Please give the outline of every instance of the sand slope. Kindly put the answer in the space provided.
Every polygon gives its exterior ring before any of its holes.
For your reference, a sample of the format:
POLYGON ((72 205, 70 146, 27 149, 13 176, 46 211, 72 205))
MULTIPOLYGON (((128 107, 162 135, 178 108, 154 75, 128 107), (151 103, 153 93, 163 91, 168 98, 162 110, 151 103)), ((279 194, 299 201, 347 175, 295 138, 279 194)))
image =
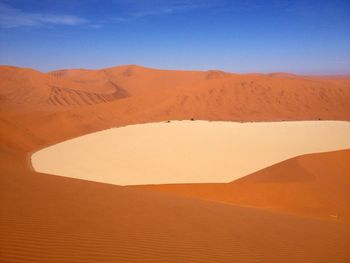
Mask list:
POLYGON ((348 262, 350 255, 347 249, 350 241, 350 227, 340 223, 298 218, 291 216, 271 213, 248 208, 240 208, 234 206, 178 197, 149 191, 135 190, 120 187, 22 171, 15 169, 2 170, 1 180, 0 241, 0 260, 6 262, 156 262, 162 261, 173 262, 342 262, 348 262))
POLYGON ((212 201, 263 208, 270 210, 285 212, 307 216, 322 218, 330 220, 350 222, 350 194, 349 190, 350 184, 350 150, 345 150, 335 152, 312 154, 296 157, 266 168, 228 184, 189 184, 137 186, 143 188, 172 193, 178 195, 189 196, 212 201))
MULTIPOLYGON (((214 71, 206 72, 190 72, 153 70, 134 66, 126 66, 97 71, 79 70, 65 70, 46 74, 31 70, 11 67, 0 67, 0 262, 155 262, 159 261, 186 262, 349 262, 350 227, 341 221, 329 221, 298 217, 251 208, 245 208, 187 197, 176 197, 169 193, 162 193, 141 189, 131 189, 30 172, 27 157, 31 152, 52 144, 77 136, 115 126, 175 119, 244 120, 319 119, 350 120, 349 78, 320 78, 295 76, 237 75, 214 71), (122 89, 124 96, 110 97, 118 88, 122 89)), ((342 192, 344 180, 333 180, 334 174, 321 165, 325 179, 335 191, 342 192)), ((304 199, 309 180, 295 188, 296 207, 304 199)), ((313 187, 312 196, 323 199, 324 187, 313 187)), ((259 205, 259 195, 244 198, 248 204, 259 205)), ((313 168, 314 164, 310 161, 303 164, 303 169, 313 168)), ((343 157, 336 154, 332 162, 339 164, 343 157)), ((278 182, 278 186, 289 188, 290 182, 278 182)), ((256 184, 242 184, 242 189, 251 189, 256 184)), ((275 190, 273 197, 283 199, 275 190)), ((217 192, 215 185, 207 191, 217 192)), ((348 205, 340 201, 339 206, 348 205)), ((259 191, 264 192, 262 183, 259 191)))
MULTIPOLYGON (((60 111, 78 107, 112 102, 108 108, 119 108, 118 112, 143 114, 139 111, 147 110, 146 119, 139 117, 138 121, 145 121, 163 119, 188 119, 192 118, 201 119, 230 120, 306 120, 314 119, 349 120, 350 104, 349 78, 323 78, 296 76, 292 78, 283 75, 241 74, 231 74, 218 71, 173 71, 149 69, 136 66, 126 66, 97 70, 67 70, 52 72, 45 74, 33 70, 2 66, 0 70, 0 96, 2 104, 15 111, 22 111, 30 108, 54 111, 60 111)), ((108 113, 97 108, 93 110, 102 118, 108 113)), ((88 118, 84 114, 80 113, 82 118, 88 118)))

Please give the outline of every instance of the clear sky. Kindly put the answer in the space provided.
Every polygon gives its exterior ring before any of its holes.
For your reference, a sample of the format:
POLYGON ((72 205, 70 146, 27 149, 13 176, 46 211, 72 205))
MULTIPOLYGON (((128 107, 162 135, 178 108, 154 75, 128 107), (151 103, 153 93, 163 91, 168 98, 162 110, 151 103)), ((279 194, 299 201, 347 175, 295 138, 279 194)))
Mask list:
POLYGON ((100 68, 128 64, 135 64, 151 67, 169 69, 196 69, 200 70, 217 69, 233 72, 288 72, 306 74, 350 74, 350 0, 210 0, 26 0, 0 0, 0 64, 30 67, 44 71, 66 68, 100 68))

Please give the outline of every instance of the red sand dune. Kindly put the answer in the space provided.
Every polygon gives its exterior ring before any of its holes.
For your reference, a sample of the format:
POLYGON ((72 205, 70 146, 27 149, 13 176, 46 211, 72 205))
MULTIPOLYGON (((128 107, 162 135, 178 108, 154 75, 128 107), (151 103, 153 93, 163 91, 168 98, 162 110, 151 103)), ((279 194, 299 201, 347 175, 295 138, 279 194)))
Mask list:
POLYGON ((350 107, 348 102, 350 97, 349 82, 350 78, 342 77, 336 78, 308 77, 253 74, 231 74, 218 71, 202 71, 191 72, 148 69, 136 66, 125 66, 99 70, 67 70, 51 72, 46 74, 33 70, 2 66, 0 70, 0 77, 1 83, 0 96, 2 104, 15 106, 17 111, 19 104, 24 111, 27 107, 56 111, 70 109, 74 106, 93 105, 103 102, 113 101, 116 107, 120 107, 126 111, 137 111, 147 109, 151 113, 172 119, 193 117, 198 119, 233 120, 291 120, 316 119, 349 120, 350 107), (126 98, 121 103, 120 98, 126 98))
MULTIPOLYGON (((174 119, 195 119, 246 121, 277 120, 312 120, 317 119, 350 120, 350 77, 316 77, 251 74, 244 75, 230 74, 218 71, 193 72, 157 70, 133 66, 127 66, 98 70, 67 70, 43 73, 34 70, 2 66, 0 70, 0 230, 0 261, 7 262, 153 262, 157 261, 188 262, 349 262, 350 226, 345 222, 348 217, 348 165, 340 165, 349 157, 349 151, 299 157, 271 167, 229 185, 227 190, 217 185, 185 186, 185 192, 190 189, 195 193, 190 197, 140 189, 114 186, 31 172, 27 157, 30 152, 66 139, 110 127, 136 123, 174 119), (298 216, 300 214, 329 219, 330 213, 339 213, 339 220, 330 221, 298 216), (213 197, 220 191, 225 202, 235 203, 239 206, 200 199, 204 197, 216 201, 224 201, 213 197), (231 189, 241 193, 240 198, 231 199, 231 189), (256 206, 264 209, 249 208, 240 206, 256 206), (205 189, 205 196, 199 192, 205 189)), ((165 186, 162 190, 181 193, 172 187, 165 186)))

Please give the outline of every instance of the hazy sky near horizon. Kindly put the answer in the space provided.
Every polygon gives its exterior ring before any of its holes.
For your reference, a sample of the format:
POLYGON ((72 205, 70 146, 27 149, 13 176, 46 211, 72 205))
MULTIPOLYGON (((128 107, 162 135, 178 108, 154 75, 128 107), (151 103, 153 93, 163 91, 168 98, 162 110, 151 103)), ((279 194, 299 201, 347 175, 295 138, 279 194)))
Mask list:
POLYGON ((272 0, 268 1, 252 0, 88 0, 39 0, 0 0, 0 64, 34 68, 43 71, 67 68, 101 68, 126 64, 136 64, 149 67, 172 69, 196 69, 200 70, 217 69, 233 72, 288 72, 306 74, 350 74, 350 0, 298 0, 290 1, 272 0))

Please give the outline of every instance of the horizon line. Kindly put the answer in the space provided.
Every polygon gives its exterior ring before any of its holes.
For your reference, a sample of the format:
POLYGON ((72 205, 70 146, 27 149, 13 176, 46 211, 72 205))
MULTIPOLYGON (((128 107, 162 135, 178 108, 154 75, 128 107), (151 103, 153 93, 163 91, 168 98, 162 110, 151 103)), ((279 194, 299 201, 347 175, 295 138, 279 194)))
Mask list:
POLYGON ((0 64, 0 67, 9 67, 21 69, 28 69, 33 70, 39 72, 43 74, 48 74, 52 72, 58 71, 69 70, 79 70, 96 71, 103 70, 120 67, 135 67, 153 70, 174 71, 200 72, 204 72, 217 71, 226 73, 230 74, 253 75, 251 74, 261 75, 284 74, 288 75, 301 76, 328 77, 326 76, 333 77, 350 77, 350 72, 346 73, 314 73, 310 74, 306 73, 299 73, 288 71, 267 71, 269 72, 255 71, 248 72, 246 71, 242 72, 236 71, 227 71, 227 70, 211 68, 207 69, 186 69, 160 68, 148 66, 144 66, 139 64, 122 64, 113 66, 109 66, 100 68, 92 68, 76 67, 60 68, 46 71, 42 70, 32 67, 21 66, 6 64, 0 64))

